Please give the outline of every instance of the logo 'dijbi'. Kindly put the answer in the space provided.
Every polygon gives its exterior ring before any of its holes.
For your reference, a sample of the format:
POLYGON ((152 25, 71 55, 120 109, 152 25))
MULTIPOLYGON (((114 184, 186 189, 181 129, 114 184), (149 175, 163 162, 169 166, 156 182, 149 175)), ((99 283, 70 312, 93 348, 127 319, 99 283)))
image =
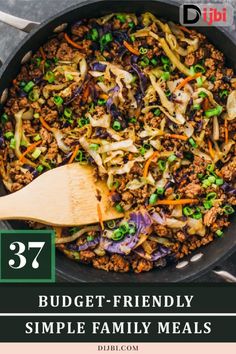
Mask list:
POLYGON ((234 21, 233 15, 234 11, 233 7, 229 4, 211 4, 184 4, 180 6, 180 23, 185 26, 226 26, 231 26, 234 21))

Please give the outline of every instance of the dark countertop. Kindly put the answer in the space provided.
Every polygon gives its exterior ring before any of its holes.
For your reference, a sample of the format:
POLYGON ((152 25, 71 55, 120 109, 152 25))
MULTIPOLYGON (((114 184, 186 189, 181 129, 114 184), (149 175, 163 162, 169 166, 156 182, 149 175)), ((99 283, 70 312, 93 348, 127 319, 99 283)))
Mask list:
MULTIPOLYGON (((0 11, 4 11, 16 16, 18 16, 39 22, 71 5, 75 4, 79 2, 79 0, 32 0, 0 0, 0 11)), ((14 49, 19 42, 24 38, 26 34, 19 31, 7 25, 0 23, 0 47, 1 49, 0 54, 0 58, 4 61, 8 56, 14 49)), ((219 263, 219 267, 231 273, 236 276, 236 253, 235 253, 220 265, 219 263)), ((201 277, 196 280, 198 282, 221 282, 222 280, 216 275, 210 272, 205 275, 201 277)), ((232 4, 235 9, 236 7, 236 0, 231 1, 226 1, 232 4)), ((235 27, 228 30, 234 33, 236 39, 236 33, 235 27)), ((181 3, 183 1, 175 1, 181 3)))

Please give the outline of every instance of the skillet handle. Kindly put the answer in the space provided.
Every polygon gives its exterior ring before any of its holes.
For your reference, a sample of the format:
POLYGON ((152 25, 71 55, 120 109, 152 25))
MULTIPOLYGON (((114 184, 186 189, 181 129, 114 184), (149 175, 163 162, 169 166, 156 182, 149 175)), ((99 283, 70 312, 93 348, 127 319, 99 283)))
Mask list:
POLYGON ((0 11, 0 21, 11 26, 24 32, 29 33, 36 27, 41 23, 31 21, 14 16, 4 12, 0 11))

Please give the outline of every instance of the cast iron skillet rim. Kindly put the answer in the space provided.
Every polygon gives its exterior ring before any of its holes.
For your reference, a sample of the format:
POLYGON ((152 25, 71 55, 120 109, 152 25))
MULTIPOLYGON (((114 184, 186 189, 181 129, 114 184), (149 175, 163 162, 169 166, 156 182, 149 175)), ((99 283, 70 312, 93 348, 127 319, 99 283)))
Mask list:
MULTIPOLYGON (((14 59, 16 55, 32 38, 35 34, 47 26, 51 28, 53 22, 53 28, 62 23, 61 18, 76 10, 89 5, 107 3, 111 4, 111 1, 105 0, 88 0, 69 7, 64 10, 57 13, 44 21, 28 34, 20 43, 4 63, 0 71, 0 78, 8 68, 10 62, 14 59)), ((171 279, 171 282, 184 282, 193 280, 203 274, 210 269, 211 269, 219 262, 229 257, 236 249, 236 240, 232 240, 232 245, 230 249, 219 255, 211 262, 199 268, 199 264, 200 261, 190 265, 183 269, 179 270, 175 270, 176 274, 175 279, 171 279), (189 267, 193 269, 188 269, 189 267)), ((57 274, 61 276, 64 280, 72 282, 87 282, 89 279, 89 266, 87 269, 87 277, 79 278, 79 267, 87 267, 82 265, 78 265, 78 276, 66 273, 66 267, 67 263, 72 261, 66 258, 58 268, 57 266, 57 274)), ((97 278, 99 278, 101 272, 107 274, 108 278, 116 278, 116 274, 119 278, 123 277, 125 282, 127 281, 126 274, 115 273, 113 277, 111 273, 106 273, 103 271, 94 270, 97 272, 97 278)), ((169 5, 173 8, 178 9, 179 5, 174 2, 165 0, 159 1, 155 0, 149 2, 162 4, 169 5)), ((214 28, 224 36, 231 41, 233 45, 236 45, 236 41, 224 29, 214 28)), ((133 2, 142 4, 143 0, 120 0, 119 3, 130 3, 131 7, 133 2)), ((138 276, 143 278, 144 273, 139 275, 129 275, 129 282, 136 282, 138 276)), ((157 272, 162 272, 162 270, 157 270, 156 272, 152 271, 152 281, 157 282, 154 276, 158 276, 157 272)), ((7 223, 3 223, 8 227, 12 228, 11 224, 7 223)), ((110 279, 107 281, 116 282, 118 280, 110 279)), ((204 249, 209 247, 211 245, 207 245, 204 249)), ((146 283, 145 278, 142 282, 146 283)), ((118 282, 123 280, 119 279, 118 282)), ((140 13, 142 10, 140 7, 140 13)))

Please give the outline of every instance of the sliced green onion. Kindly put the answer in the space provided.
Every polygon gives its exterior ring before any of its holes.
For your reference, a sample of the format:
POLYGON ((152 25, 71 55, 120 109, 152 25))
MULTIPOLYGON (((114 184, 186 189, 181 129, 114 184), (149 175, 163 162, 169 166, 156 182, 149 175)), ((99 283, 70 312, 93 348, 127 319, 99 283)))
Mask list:
POLYGON ((206 169, 208 170, 206 171, 213 172, 214 172, 214 164, 208 164, 206 169))
POLYGON ((40 173, 43 171, 44 167, 45 166, 40 165, 38 166, 37 166, 36 170, 40 173))
POLYGON ((89 118, 82 118, 84 117, 80 118, 77 120, 79 127, 82 127, 88 124, 89 124, 90 120, 89 122, 89 118))
POLYGON ((198 96, 202 98, 206 98, 207 96, 207 95, 204 91, 200 91, 202 92, 199 92, 198 96))
POLYGON ((134 22, 129 22, 128 25, 132 30, 135 26, 134 22))
POLYGON ((99 148, 99 144, 98 144, 92 143, 94 144, 90 144, 89 147, 91 150, 97 151, 99 148))
POLYGON ((198 173, 197 176, 200 180, 201 179, 204 177, 204 174, 202 173, 198 173))
POLYGON ((170 70, 170 64, 168 63, 167 65, 167 63, 163 65, 163 68, 165 72, 169 72, 170 70))
POLYGON ((57 57, 54 57, 53 60, 55 64, 57 64, 59 60, 57 57))
POLYGON ((72 115, 72 110, 69 108, 65 108, 64 111, 64 115, 66 118, 70 118, 72 115))
POLYGON ((200 110, 201 109, 201 105, 199 104, 194 104, 193 107, 194 110, 200 110))
POLYGON ((208 180, 211 184, 215 183, 216 178, 214 176, 210 176, 209 175, 208 180))
POLYGON ((33 140, 36 141, 36 142, 41 140, 41 136, 38 134, 35 136, 34 136, 33 140))
POLYGON ((23 90, 27 93, 31 91, 35 85, 36 84, 32 81, 30 81, 24 86, 23 90))
POLYGON ((196 210, 191 217, 195 219, 197 219, 197 220, 202 218, 202 214, 200 208, 196 208, 196 210))
POLYGON ((223 210, 226 215, 230 215, 234 213, 234 208, 230 205, 225 205, 223 209, 223 210))
POLYGON ((51 66, 51 62, 48 58, 45 63, 45 67, 48 68, 51 66))
POLYGON ((14 136, 13 132, 8 131, 10 132, 6 132, 4 135, 5 138, 9 140, 14 137, 14 136))
POLYGON ((41 150, 38 148, 37 147, 31 155, 33 158, 33 159, 37 159, 41 154, 41 150))
POLYGON ((200 73, 205 73, 206 70, 205 69, 202 65, 198 64, 194 65, 193 68, 195 73, 202 72, 200 73))
POLYGON ((131 35, 130 38, 130 39, 133 43, 136 39, 134 35, 131 35))
POLYGON ((119 181, 114 181, 112 187, 112 188, 117 189, 119 187, 120 183, 119 181))
POLYGON ((165 190, 164 189, 163 187, 158 187, 156 191, 158 195, 163 195, 165 190))
POLYGON ((106 221, 108 222, 106 223, 108 227, 108 228, 113 229, 116 225, 116 224, 115 220, 108 220, 110 221, 106 221))
POLYGON ((48 71, 47 73, 46 71, 45 78, 49 83, 53 83, 55 80, 55 75, 52 71, 48 71))
POLYGON ((21 81, 19 84, 20 89, 21 88, 24 88, 26 86, 26 82, 25 81, 21 81))
POLYGON ((101 106, 105 105, 107 100, 103 99, 98 99, 97 103, 98 103, 99 106, 101 106))
POLYGON ((149 64, 149 60, 146 56, 144 57, 143 57, 140 63, 141 66, 143 67, 147 67, 149 64))
POLYGON ((197 86, 200 87, 203 85, 203 78, 202 77, 198 77, 196 78, 197 86))
POLYGON ((12 138, 10 141, 10 147, 11 149, 15 149, 16 145, 16 141, 15 138, 12 138))
POLYGON ((160 159, 158 162, 158 166, 160 170, 160 171, 164 171, 166 167, 166 161, 160 159))
POLYGON ((203 204, 205 209, 207 210, 211 209, 212 205, 212 202, 210 201, 204 201, 203 204))
POLYGON ((120 122, 116 120, 116 122, 115 120, 112 126, 113 129, 117 131, 121 130, 121 123, 120 122))
POLYGON ((162 64, 170 64, 170 61, 168 57, 162 56, 161 55, 161 60, 162 64))
POLYGON ((148 51, 148 49, 143 47, 140 47, 139 50, 140 54, 146 54, 148 51))
POLYGON ((154 113, 155 116, 159 116, 161 113, 160 109, 158 108, 156 109, 155 109, 153 113, 154 113))
POLYGON ((215 184, 218 186, 220 186, 224 184, 224 180, 221 178, 216 178, 215 184))
POLYGON ((129 231, 129 226, 128 222, 123 222, 119 227, 120 230, 124 233, 128 233, 129 231))
POLYGON ((216 199, 217 195, 215 192, 211 192, 207 194, 206 199, 207 201, 214 200, 216 199))
POLYGON ((34 118, 38 119, 40 117, 39 113, 35 113, 34 116, 34 118))
POLYGON ((72 74, 66 74, 66 80, 68 81, 72 81, 74 78, 72 74))
POLYGON ((119 229, 118 229, 114 231, 111 237, 113 239, 111 240, 118 241, 124 238, 124 233, 119 229))
POLYGON ((20 145, 21 146, 28 148, 26 147, 28 147, 28 143, 24 140, 21 140, 20 145))
POLYGON ((163 72, 163 75, 162 73, 161 78, 165 81, 169 80, 170 78, 170 73, 168 72, 163 72))
POLYGON ((219 229, 219 230, 216 231, 217 238, 218 237, 222 237, 224 233, 223 231, 219 229))
POLYGON ((216 80, 216 77, 215 76, 211 76, 213 77, 210 77, 210 80, 213 84, 216 80))
POLYGON ((149 199, 149 204, 153 205, 154 204, 156 203, 158 199, 158 195, 156 194, 152 194, 149 199))
POLYGON ((117 14, 116 17, 121 23, 125 23, 126 21, 126 16, 122 14, 117 14))
POLYGON ((171 94, 170 90, 166 90, 165 93, 166 97, 172 96, 171 95, 171 94))
POLYGON ((177 159, 176 155, 173 154, 168 157, 168 161, 171 163, 175 161, 177 159))
POLYGON ((78 150, 75 160, 77 162, 82 162, 84 159, 84 155, 82 151, 80 150, 78 150))
POLYGON ((61 96, 55 95, 53 98, 54 103, 58 106, 61 106, 63 103, 63 98, 59 97, 61 96))
POLYGON ((110 42, 113 40, 112 34, 111 33, 107 33, 103 35, 100 40, 100 46, 102 51, 103 51, 105 46, 110 42))
POLYGON ((134 117, 130 118, 129 119, 129 123, 136 123, 137 121, 138 120, 134 117))
POLYGON ((38 68, 41 64, 42 60, 42 59, 38 57, 38 58, 35 59, 35 61, 38 68))
POLYGON ((30 101, 35 102, 39 99, 39 94, 38 90, 34 90, 33 88, 33 90, 29 92, 28 99, 29 97, 30 101))
POLYGON ((123 208, 120 204, 116 204, 115 209, 118 211, 116 212, 123 213, 124 209, 123 208))
POLYGON ((97 29, 96 28, 92 28, 94 29, 91 29, 90 36, 93 41, 95 41, 99 38, 99 34, 97 29))
POLYGON ((139 150, 139 151, 141 155, 145 155, 146 151, 147 151, 145 147, 143 145, 139 150))
POLYGON ((186 206, 183 208, 183 213, 185 216, 189 216, 193 214, 194 212, 193 208, 186 206))
POLYGON ((1 116, 1 123, 4 124, 8 121, 8 115, 5 113, 4 112, 1 116))
POLYGON ((88 236, 87 237, 87 241, 89 242, 94 240, 94 236, 90 235, 88 236))
POLYGON ((189 138, 189 140, 188 140, 190 144, 193 148, 197 148, 198 146, 194 139, 193 138, 189 138))
POLYGON ((202 182, 202 186, 205 188, 209 188, 207 187, 211 186, 211 182, 207 179, 204 179, 202 182))
POLYGON ((158 60, 156 58, 152 58, 151 60, 151 64, 154 66, 156 66, 158 64, 158 60))
POLYGON ((219 105, 214 108, 210 109, 209 109, 205 111, 205 116, 209 118, 209 117, 216 116, 220 115, 221 114, 223 109, 222 106, 219 105))
POLYGON ((226 90, 222 90, 219 94, 220 98, 225 98, 229 95, 229 91, 225 89, 226 90))

